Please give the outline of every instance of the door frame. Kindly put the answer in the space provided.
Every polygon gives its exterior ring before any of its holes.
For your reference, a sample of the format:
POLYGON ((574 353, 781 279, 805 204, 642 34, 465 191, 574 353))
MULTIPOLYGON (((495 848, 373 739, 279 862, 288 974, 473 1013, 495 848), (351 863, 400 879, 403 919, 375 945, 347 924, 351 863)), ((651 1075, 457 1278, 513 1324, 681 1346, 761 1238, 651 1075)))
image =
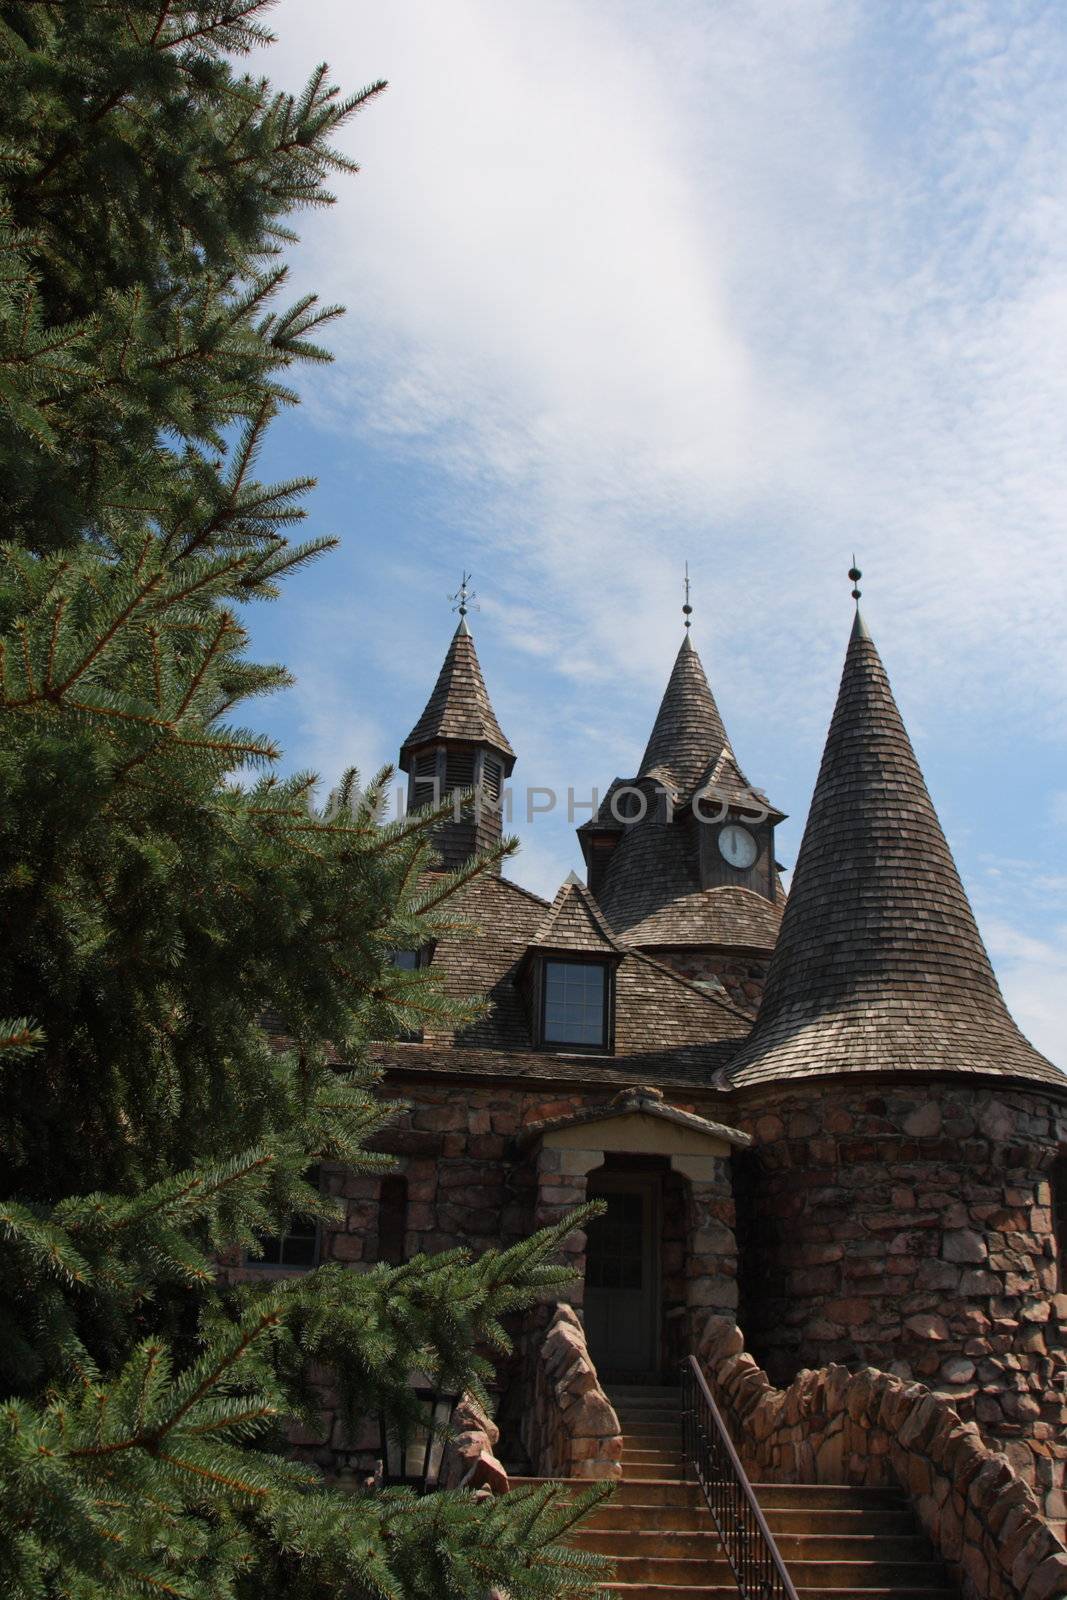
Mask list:
POLYGON ((587 1198, 594 1199, 607 1193, 643 1192, 647 1197, 648 1304, 650 1368, 645 1372, 637 1372, 614 1379, 610 1371, 605 1374, 598 1369, 598 1377, 617 1382, 657 1382, 661 1373, 663 1356, 661 1235, 662 1227, 662 1174, 645 1172, 629 1175, 623 1171, 607 1170, 598 1167, 589 1173, 587 1179, 587 1198))

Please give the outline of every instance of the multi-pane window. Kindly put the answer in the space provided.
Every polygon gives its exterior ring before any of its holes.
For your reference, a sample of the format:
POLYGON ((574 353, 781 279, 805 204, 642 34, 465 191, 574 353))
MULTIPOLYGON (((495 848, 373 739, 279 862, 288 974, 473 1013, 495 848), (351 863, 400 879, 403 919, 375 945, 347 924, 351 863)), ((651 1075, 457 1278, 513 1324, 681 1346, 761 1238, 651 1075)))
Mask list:
MULTIPOLYGON (((420 949, 418 950, 394 950, 391 955, 391 962, 393 966, 405 971, 415 971, 427 964, 428 950, 420 949)), ((421 1042, 423 1037, 422 1029, 416 1026, 402 1029, 397 1036, 400 1042, 421 1042)))
MULTIPOLYGON (((318 1263, 319 1247, 319 1227, 316 1217, 294 1215, 281 1235, 260 1237, 261 1253, 247 1255, 247 1264, 304 1269, 312 1268, 318 1263)), ((313 1187, 319 1187, 320 1170, 316 1167, 307 1172, 307 1181, 313 1187)))
POLYGON ((588 1046, 605 1046, 607 1035, 607 971, 604 963, 555 961, 545 962, 543 1033, 544 1042, 588 1046))

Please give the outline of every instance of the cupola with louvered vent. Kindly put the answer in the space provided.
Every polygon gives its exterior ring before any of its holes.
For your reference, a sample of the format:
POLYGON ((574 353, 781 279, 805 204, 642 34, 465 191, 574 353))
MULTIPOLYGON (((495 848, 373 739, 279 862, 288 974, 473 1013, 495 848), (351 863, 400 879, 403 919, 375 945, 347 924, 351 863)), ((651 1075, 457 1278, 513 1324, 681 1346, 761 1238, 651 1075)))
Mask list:
POLYGON ((457 628, 429 701, 400 752, 400 768, 409 775, 408 809, 442 804, 449 796, 454 797, 453 809, 436 830, 436 843, 444 865, 449 868, 459 865, 475 852, 498 844, 502 836, 502 808, 505 780, 514 768, 515 754, 499 726, 488 696, 470 629, 464 616, 457 628))

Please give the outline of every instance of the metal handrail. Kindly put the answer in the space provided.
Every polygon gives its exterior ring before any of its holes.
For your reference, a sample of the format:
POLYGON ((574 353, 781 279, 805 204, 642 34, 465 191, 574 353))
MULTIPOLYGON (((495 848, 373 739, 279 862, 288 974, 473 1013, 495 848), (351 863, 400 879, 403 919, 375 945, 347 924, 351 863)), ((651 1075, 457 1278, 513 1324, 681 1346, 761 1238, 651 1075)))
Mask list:
POLYGON ((682 1402, 684 1454, 687 1469, 691 1465, 705 1497, 729 1566, 743 1600, 798 1600, 797 1594, 702 1371, 692 1355, 682 1367, 682 1402))

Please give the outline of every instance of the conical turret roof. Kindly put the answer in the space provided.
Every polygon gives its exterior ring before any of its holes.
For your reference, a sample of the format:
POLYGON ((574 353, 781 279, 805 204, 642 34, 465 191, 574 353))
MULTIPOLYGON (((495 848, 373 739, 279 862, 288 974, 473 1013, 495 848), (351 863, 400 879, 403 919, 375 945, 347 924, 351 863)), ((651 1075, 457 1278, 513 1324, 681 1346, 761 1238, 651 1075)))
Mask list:
POLYGON ((464 617, 455 632, 433 690, 422 714, 401 748, 400 763, 402 769, 407 770, 411 753, 421 747, 444 740, 487 745, 504 757, 506 773, 510 773, 515 761, 515 755, 498 722, 486 689, 472 635, 464 617))
POLYGON ((1025 1040, 1006 1007, 875 645, 857 612, 816 788, 757 1022, 728 1072, 734 1084, 853 1072, 927 1070, 1043 1079, 1067 1086, 1067 1079, 1025 1040))
POLYGON ((728 746, 727 734, 698 654, 687 633, 678 652, 638 773, 639 778, 656 778, 680 797, 689 798, 710 766, 728 746))

